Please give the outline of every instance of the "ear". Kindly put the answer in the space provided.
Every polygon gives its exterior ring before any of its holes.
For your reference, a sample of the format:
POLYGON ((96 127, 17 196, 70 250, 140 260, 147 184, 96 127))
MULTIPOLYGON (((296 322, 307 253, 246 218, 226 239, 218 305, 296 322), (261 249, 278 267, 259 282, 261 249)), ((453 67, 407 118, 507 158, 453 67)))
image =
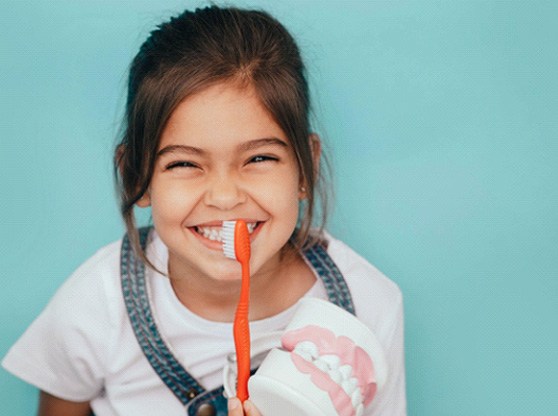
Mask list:
POLYGON ((143 195, 136 203, 137 206, 141 208, 146 208, 150 206, 151 205, 149 189, 143 195))

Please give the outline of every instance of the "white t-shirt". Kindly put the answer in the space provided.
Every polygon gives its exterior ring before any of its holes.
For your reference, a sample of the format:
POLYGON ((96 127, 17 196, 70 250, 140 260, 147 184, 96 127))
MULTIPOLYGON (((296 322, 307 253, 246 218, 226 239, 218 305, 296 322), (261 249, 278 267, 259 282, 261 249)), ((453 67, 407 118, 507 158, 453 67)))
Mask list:
MULTIPOLYGON (((2 363, 5 368, 20 378, 55 396, 71 401, 90 401, 96 416, 135 415, 184 415, 184 407, 154 372, 139 346, 132 329, 123 299, 120 277, 120 240, 101 249, 75 271, 57 292, 45 309, 10 350, 2 363)), ((374 333, 384 348, 389 370, 387 382, 365 414, 371 416, 405 416, 406 409, 403 337, 403 309, 401 292, 395 284, 339 240, 330 238, 328 252, 342 273, 350 289, 357 315, 374 333)), ((146 267, 146 276, 149 287, 152 309, 159 331, 177 359, 200 384, 209 390, 222 385, 222 371, 228 354, 233 352, 232 324, 210 321, 191 312, 178 300, 166 276, 146 267)), ((296 309, 296 305, 275 316, 250 323, 251 335, 255 339, 285 328, 296 309)), ((167 249, 154 232, 146 254, 159 270, 166 273, 168 254, 167 249)), ((305 296, 327 299, 326 290, 319 279, 305 296)))

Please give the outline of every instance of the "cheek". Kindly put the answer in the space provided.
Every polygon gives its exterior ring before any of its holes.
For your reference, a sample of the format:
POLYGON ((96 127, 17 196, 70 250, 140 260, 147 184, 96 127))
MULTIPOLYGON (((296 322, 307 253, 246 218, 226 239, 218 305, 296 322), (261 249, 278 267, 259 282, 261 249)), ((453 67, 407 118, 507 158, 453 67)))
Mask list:
POLYGON ((151 194, 151 201, 153 220, 154 222, 171 221, 175 220, 179 221, 184 218, 184 214, 190 211, 194 204, 194 199, 193 192, 188 192, 184 191, 183 187, 172 184, 167 184, 163 187, 154 187, 151 194))
POLYGON ((295 176, 288 178, 282 178, 271 182, 267 182, 261 189, 260 195, 262 195, 266 202, 268 209, 276 215, 281 217, 285 220, 295 224, 298 217, 299 203, 299 195, 298 182, 295 176))

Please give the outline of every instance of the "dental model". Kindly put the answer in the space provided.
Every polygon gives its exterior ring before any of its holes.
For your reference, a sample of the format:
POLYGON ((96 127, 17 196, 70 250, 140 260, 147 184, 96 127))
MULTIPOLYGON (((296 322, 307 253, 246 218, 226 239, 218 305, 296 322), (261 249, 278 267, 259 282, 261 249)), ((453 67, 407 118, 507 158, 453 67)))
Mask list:
POLYGON ((290 352, 293 363, 300 372, 310 375, 312 382, 319 388, 328 394, 334 407, 339 415, 361 415, 365 406, 371 402, 376 392, 377 387, 373 362, 365 350, 358 346, 349 338, 345 336, 336 336, 331 330, 314 325, 310 325, 305 327, 287 332, 282 336, 282 345, 285 350, 290 352))
POLYGON ((296 312, 281 338, 279 346, 272 349, 261 364, 258 370, 249 380, 250 399, 265 416, 301 415, 310 416, 362 416, 367 407, 371 406, 374 398, 383 388, 387 379, 388 369, 382 346, 372 331, 354 316, 329 302, 314 298, 304 298, 300 302, 296 312))
POLYGON ((250 242, 249 231, 247 225, 243 220, 237 221, 223 221, 222 234, 223 250, 226 257, 236 260, 241 264, 242 269, 241 292, 235 315, 233 326, 233 331, 237 361, 237 396, 242 403, 249 397, 248 388, 248 382, 250 375, 250 335, 248 314, 249 304, 250 278, 249 264, 250 258, 250 242))

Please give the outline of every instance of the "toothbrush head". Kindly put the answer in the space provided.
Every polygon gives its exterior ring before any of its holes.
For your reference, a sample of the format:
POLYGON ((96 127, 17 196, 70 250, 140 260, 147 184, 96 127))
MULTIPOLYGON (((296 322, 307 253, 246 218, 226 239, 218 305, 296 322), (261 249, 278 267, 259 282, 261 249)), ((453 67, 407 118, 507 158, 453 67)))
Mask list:
POLYGON ((235 240, 234 238, 236 221, 223 221, 222 228, 222 244, 224 255, 229 258, 236 260, 235 247, 235 243, 234 245, 235 240))
POLYGON ((248 229, 246 223, 242 219, 237 221, 224 221, 222 227, 222 233, 223 251, 226 257, 242 262, 248 262, 250 258, 250 239, 248 229))

